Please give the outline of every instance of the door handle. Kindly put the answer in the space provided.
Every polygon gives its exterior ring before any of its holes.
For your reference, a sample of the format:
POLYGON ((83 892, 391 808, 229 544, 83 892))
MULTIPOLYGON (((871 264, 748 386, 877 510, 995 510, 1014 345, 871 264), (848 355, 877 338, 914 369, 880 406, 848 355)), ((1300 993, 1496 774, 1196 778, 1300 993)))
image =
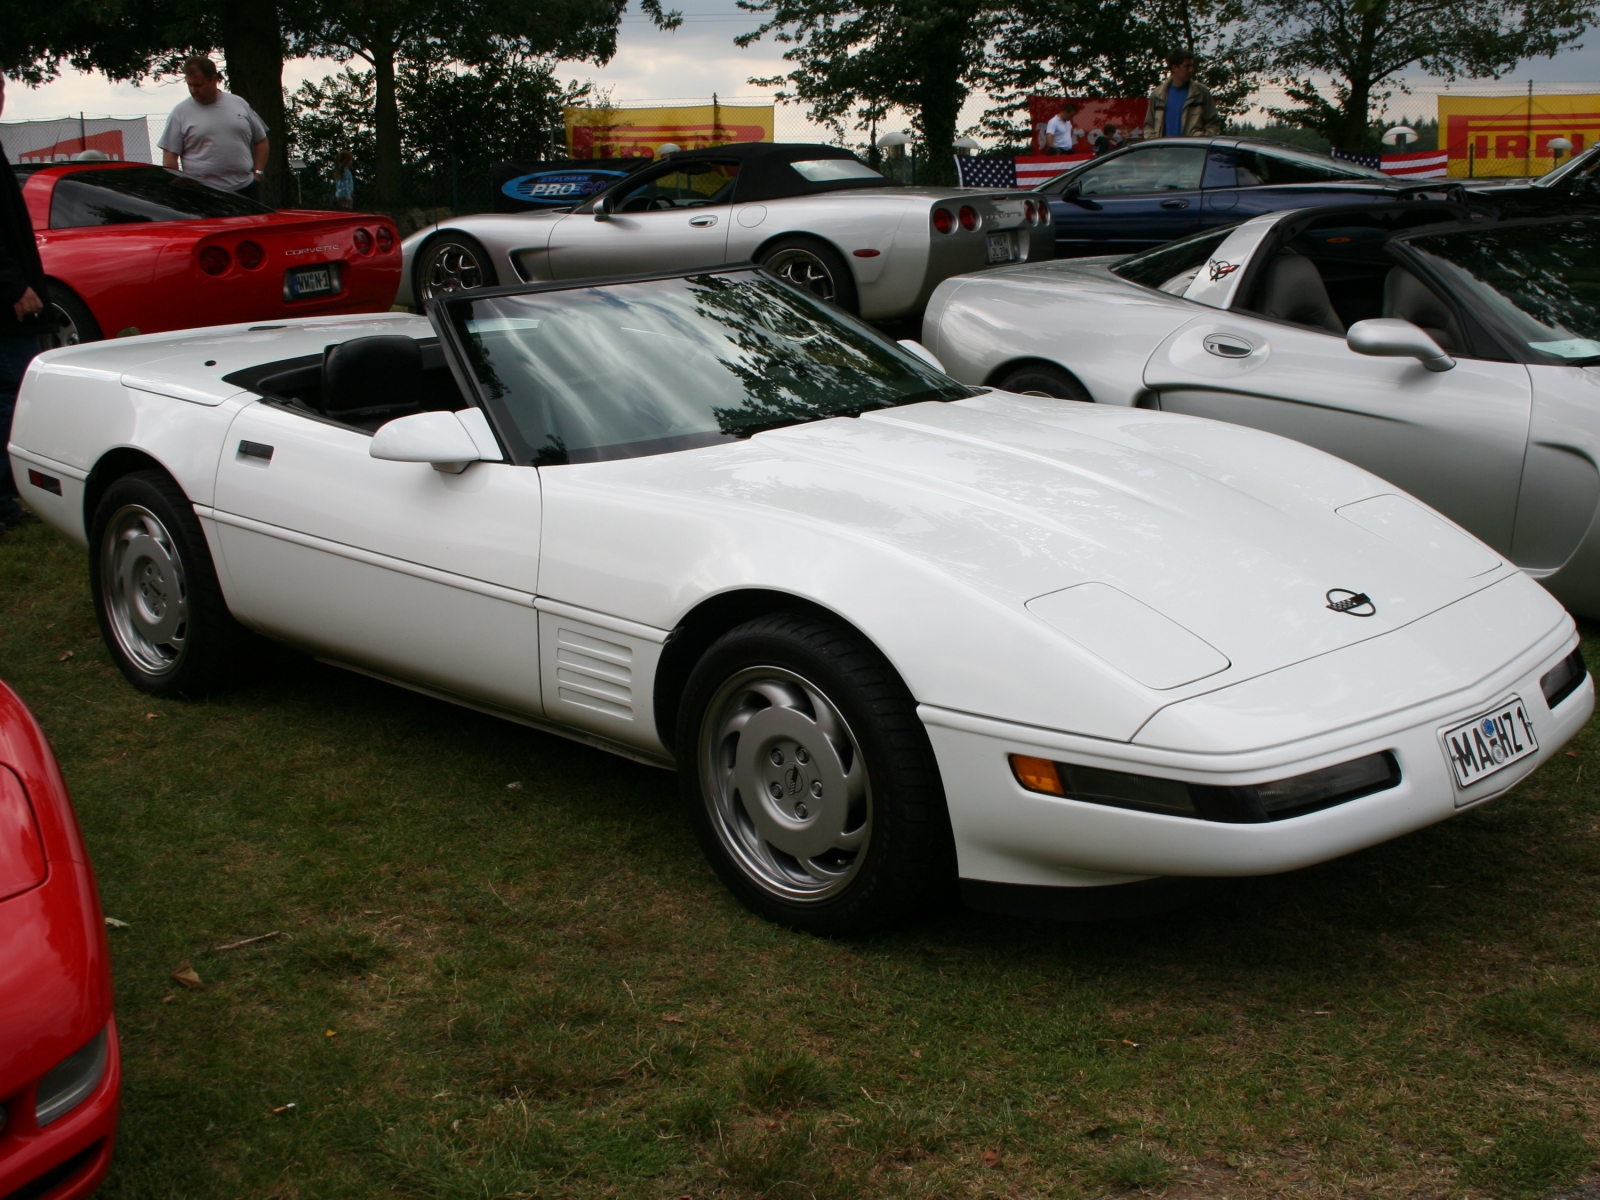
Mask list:
POLYGON ((274 453, 274 446, 247 440, 241 440, 238 445, 237 452, 239 456, 258 459, 264 462, 270 462, 274 453))
POLYGON ((689 222, 690 226, 707 227, 714 225, 717 221, 717 217, 713 215, 703 215, 691 218, 689 222))
POLYGON ((1174 210, 1182 209, 1188 207, 1189 203, 1188 199, 1175 198, 1160 201, 1160 205, 1163 209, 1174 210))
POLYGON ((1205 338, 1203 342, 1204 349, 1210 354, 1227 359, 1238 359, 1250 356, 1255 348, 1252 343, 1240 336, 1223 333, 1213 333, 1205 338))

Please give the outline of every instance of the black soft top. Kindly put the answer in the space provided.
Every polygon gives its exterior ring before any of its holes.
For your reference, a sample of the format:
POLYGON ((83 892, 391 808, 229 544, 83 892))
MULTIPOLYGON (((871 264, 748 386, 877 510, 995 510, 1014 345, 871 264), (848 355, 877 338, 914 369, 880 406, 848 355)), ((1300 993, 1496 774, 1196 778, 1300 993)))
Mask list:
POLYGON ((679 163, 713 160, 736 160, 740 166, 734 197, 739 202, 764 201, 836 191, 904 186, 883 176, 813 181, 807 179, 790 165, 797 162, 824 160, 862 161, 854 154, 843 148, 812 143, 776 143, 750 142, 679 152, 669 155, 665 161, 679 163))

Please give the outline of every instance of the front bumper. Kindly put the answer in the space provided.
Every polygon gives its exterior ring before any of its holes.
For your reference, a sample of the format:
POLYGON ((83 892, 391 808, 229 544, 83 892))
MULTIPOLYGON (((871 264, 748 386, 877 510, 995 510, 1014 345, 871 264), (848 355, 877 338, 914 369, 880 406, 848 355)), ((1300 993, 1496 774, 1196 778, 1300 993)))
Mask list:
POLYGON ((38 1195, 53 1200, 74 1200, 91 1195, 103 1181, 111 1161, 119 1115, 121 1066, 119 1044, 114 1019, 107 1024, 107 1061, 98 1085, 70 1110, 41 1129, 33 1118, 36 1079, 18 1093, 0 1098, 9 1116, 0 1136, 0 1198, 29 1187, 25 1195, 38 1195))
MULTIPOLYGON (((1051 887, 1090 887, 1120 884, 1154 876, 1221 877, 1279 873, 1326 861, 1433 824, 1511 789, 1581 730, 1594 708, 1594 686, 1589 678, 1552 710, 1546 705, 1539 681, 1579 643, 1573 624, 1564 615, 1555 627, 1528 641, 1512 659, 1485 670, 1457 661, 1464 681, 1362 721, 1252 748, 1230 745, 1219 727, 1213 741, 1217 751, 1143 744, 1153 720, 1133 743, 1117 743, 1030 727, 926 705, 919 708, 942 772, 963 880, 1051 887), (1017 754, 1214 786, 1241 786, 1283 779, 1383 751, 1395 754, 1402 780, 1393 788, 1297 817, 1258 824, 1230 824, 1137 811, 1029 792, 1016 783, 1007 756, 1017 754), (1514 693, 1524 699, 1540 748, 1538 752, 1459 790, 1441 741, 1441 730, 1473 717, 1514 693)), ((1335 685, 1341 655, 1358 664, 1373 655, 1396 655, 1395 633, 1315 661, 1213 694, 1218 698, 1248 687, 1251 709, 1274 717, 1273 690, 1282 690, 1280 711, 1300 710, 1308 673, 1335 685)), ((1405 641, 1426 647, 1436 638, 1447 662, 1458 620, 1481 616, 1471 604, 1464 613, 1418 621, 1405 641)), ((1195 723, 1167 721, 1177 740, 1194 742, 1195 723)), ((1226 711, 1226 700, 1202 697, 1214 711, 1226 711)), ((1251 724, 1241 716, 1234 729, 1251 724)))

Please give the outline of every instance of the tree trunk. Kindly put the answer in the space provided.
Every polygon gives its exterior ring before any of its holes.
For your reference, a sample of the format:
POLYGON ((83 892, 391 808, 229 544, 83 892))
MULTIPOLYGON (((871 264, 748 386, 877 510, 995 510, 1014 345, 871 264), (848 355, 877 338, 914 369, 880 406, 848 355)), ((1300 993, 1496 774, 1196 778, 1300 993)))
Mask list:
POLYGON ((928 165, 926 176, 918 181, 936 185, 953 185, 956 181, 953 147, 957 123, 968 89, 962 81, 967 65, 967 50, 976 8, 972 0, 941 7, 921 48, 921 85, 917 88, 919 124, 928 165))
POLYGON ((287 165, 286 117, 282 86, 283 41, 277 0, 251 0, 243 3, 221 3, 217 9, 221 46, 227 70, 226 90, 246 100, 268 127, 270 154, 264 178, 263 199, 275 207, 291 203, 292 183, 287 165))
POLYGON ((1369 132, 1369 113, 1376 45, 1385 14, 1385 5, 1375 4, 1359 10, 1360 24, 1359 37, 1348 80, 1349 91, 1344 113, 1344 128, 1338 142, 1341 149, 1359 152, 1365 148, 1369 132))
POLYGON ((370 46, 375 82, 376 191, 380 203, 390 206, 400 203, 401 145, 399 117, 396 95, 396 38, 392 30, 382 30, 375 35, 370 46))

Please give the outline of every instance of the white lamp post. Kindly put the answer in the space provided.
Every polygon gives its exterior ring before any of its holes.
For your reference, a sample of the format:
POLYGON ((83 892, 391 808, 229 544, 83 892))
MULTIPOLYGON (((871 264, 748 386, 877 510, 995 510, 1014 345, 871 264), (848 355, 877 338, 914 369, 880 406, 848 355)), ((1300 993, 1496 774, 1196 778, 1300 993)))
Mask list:
POLYGON ((1568 138, 1558 137, 1550 140, 1547 145, 1552 154, 1554 162, 1553 166, 1559 165, 1561 155, 1572 152, 1573 144, 1568 138))
POLYGON ((1401 124, 1392 127, 1384 132, 1381 138, 1382 144, 1394 146, 1403 146, 1418 139, 1417 130, 1405 125, 1401 124))
POLYGON ((680 152, 681 147, 671 142, 662 144, 657 147, 655 152, 657 157, 664 157, 668 155, 680 152))
POLYGON ((970 156, 982 147, 976 139, 964 136, 954 140, 953 145, 957 152, 963 156, 970 156))

